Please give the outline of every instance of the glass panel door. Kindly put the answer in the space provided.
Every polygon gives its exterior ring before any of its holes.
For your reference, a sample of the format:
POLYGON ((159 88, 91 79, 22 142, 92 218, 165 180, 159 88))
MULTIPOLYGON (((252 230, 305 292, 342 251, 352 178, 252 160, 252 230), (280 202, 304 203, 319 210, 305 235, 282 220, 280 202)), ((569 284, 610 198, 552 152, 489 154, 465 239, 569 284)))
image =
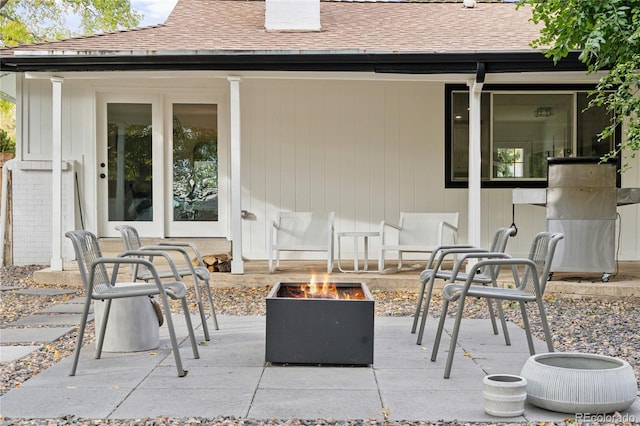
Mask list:
POLYGON ((168 109, 171 113, 171 127, 170 132, 172 139, 170 151, 172 176, 170 185, 172 204, 168 215, 170 219, 168 232, 168 236, 208 236, 217 234, 220 228, 219 191, 219 151, 218 147, 219 133, 218 125, 219 107, 217 103, 191 102, 187 98, 185 103, 173 100, 168 109))
POLYGON ((173 221, 181 222, 218 221, 218 164, 217 141, 217 106, 210 104, 173 104, 173 221))
POLYGON ((108 221, 153 221, 152 136, 152 104, 110 103, 107 106, 107 167, 108 201, 108 221))
POLYGON ((228 174, 225 158, 228 154, 222 141, 228 140, 228 131, 218 123, 229 120, 221 96, 214 94, 182 94, 162 96, 142 94, 102 94, 98 96, 97 111, 97 191, 99 237, 120 237, 116 226, 127 223, 134 225, 143 237, 226 237, 228 184, 224 177, 228 174))
POLYGON ((115 227, 122 224, 132 224, 145 237, 164 237, 163 223, 165 219, 162 165, 163 161, 162 138, 160 121, 161 115, 161 104, 157 96, 104 94, 98 96, 96 129, 97 129, 97 181, 98 229, 99 237, 120 237, 115 227))

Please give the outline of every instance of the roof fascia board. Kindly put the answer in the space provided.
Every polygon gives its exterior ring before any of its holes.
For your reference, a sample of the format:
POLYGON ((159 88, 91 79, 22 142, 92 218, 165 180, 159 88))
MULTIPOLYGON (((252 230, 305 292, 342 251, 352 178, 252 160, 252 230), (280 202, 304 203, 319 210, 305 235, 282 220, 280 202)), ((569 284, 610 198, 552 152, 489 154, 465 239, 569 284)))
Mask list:
POLYGON ((366 72, 402 74, 476 74, 478 61, 485 63, 487 73, 527 72, 546 71, 586 71, 584 64, 578 60, 577 53, 570 55, 556 64, 540 52, 480 52, 476 53, 413 53, 379 54, 362 53, 352 54, 315 54, 281 55, 275 54, 265 55, 253 54, 249 55, 129 56, 7 56, 0 58, 0 65, 3 69, 17 72, 42 71, 54 72, 89 71, 269 71, 366 72))

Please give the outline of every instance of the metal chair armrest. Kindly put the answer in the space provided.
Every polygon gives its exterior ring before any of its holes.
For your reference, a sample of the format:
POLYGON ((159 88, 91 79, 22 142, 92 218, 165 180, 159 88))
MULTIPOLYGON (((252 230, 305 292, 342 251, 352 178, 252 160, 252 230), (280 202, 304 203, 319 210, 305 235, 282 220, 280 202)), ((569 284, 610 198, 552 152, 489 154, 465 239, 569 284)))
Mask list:
MULTIPOLYGON (((148 251, 174 251, 179 253, 183 255, 184 259, 190 270, 192 275, 196 275, 195 269, 188 252, 182 246, 163 244, 158 245, 152 245, 140 247, 139 250, 148 251)), ((204 265, 200 257, 199 260, 200 266, 204 266, 204 265)))
POLYGON ((471 249, 477 247, 470 245, 442 245, 437 247, 432 251, 428 261, 426 265, 425 269, 433 269, 432 266, 437 257, 441 252, 445 250, 456 249, 471 249))
MULTIPOLYGON (((164 257, 169 265, 176 281, 181 281, 180 275, 171 256, 167 252, 163 251, 143 250, 135 250, 131 251, 126 251, 119 254, 118 257, 124 260, 129 256, 135 256, 140 261, 139 264, 144 264, 148 268, 154 279, 159 283, 160 281, 156 268, 152 261, 143 258, 144 256, 159 257, 164 257)), ((123 263, 137 263, 135 262, 120 262, 123 263)))
MULTIPOLYGON (((512 266, 512 272, 514 275, 514 279, 517 289, 521 289, 520 279, 517 273, 517 266, 527 266, 531 268, 531 275, 533 279, 534 287, 537 297, 542 297, 542 293, 538 276, 536 263, 530 259, 524 258, 516 258, 508 257, 506 258, 495 258, 478 261, 473 267, 473 274, 470 274, 465 283, 465 295, 473 280, 473 275, 484 266, 503 266, 508 265, 512 266)), ((496 277, 491 277, 495 288, 497 286, 496 277)))
POLYGON ((380 224, 380 229, 379 233, 380 237, 380 243, 383 247, 385 244, 385 237, 386 235, 385 230, 386 226, 399 231, 403 228, 399 226, 399 225, 391 223, 388 222, 383 220, 380 224))
MULTIPOLYGON (((453 281, 453 277, 457 276, 464 262, 470 259, 509 259, 513 257, 505 253, 499 252, 490 252, 486 251, 484 252, 476 252, 468 253, 461 257, 454 266, 452 273, 452 283, 453 281)), ((473 274, 470 274, 470 277, 476 273, 478 268, 477 267, 479 262, 474 265, 474 270, 473 274)))
MULTIPOLYGON (((205 266, 202 256, 198 248, 194 243, 186 242, 161 242, 157 245, 161 246, 182 247, 189 247, 193 252, 199 263, 199 266, 205 266)), ((188 258, 188 253, 187 256, 188 258)))
MULTIPOLYGON (((143 265, 147 267, 152 275, 159 291, 165 294, 165 290, 155 268, 154 264, 150 261, 141 257, 138 252, 124 252, 115 257, 100 258, 91 263, 89 271, 89 280, 87 294, 93 295, 94 280, 95 276, 95 271, 98 265, 113 265, 113 269, 111 277, 111 283, 114 287, 116 282, 120 263, 121 264, 132 264, 143 265), (129 255, 136 257, 124 257, 129 255)), ((176 281, 180 281, 179 275, 176 275, 176 281)), ((153 255, 162 255, 159 251, 153 255)), ((174 274, 178 272, 173 266, 174 274)))
POLYGON ((458 231, 458 227, 451 224, 445 221, 442 222, 443 227, 449 228, 450 229, 456 232, 458 231))

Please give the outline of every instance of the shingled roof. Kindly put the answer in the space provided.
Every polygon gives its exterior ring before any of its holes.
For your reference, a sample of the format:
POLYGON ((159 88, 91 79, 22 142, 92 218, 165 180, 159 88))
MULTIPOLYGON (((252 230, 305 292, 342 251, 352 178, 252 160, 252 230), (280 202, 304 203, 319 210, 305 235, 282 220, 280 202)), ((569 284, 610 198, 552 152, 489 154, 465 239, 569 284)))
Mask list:
POLYGON ((530 12, 524 8, 517 10, 513 3, 478 3, 475 8, 464 8, 460 2, 351 2, 321 1, 321 32, 272 32, 265 30, 265 2, 241 0, 179 0, 175 8, 163 25, 18 47, 15 51, 70 51, 93 52, 118 51, 287 51, 431 52, 490 51, 530 51, 529 43, 538 35, 538 28, 529 22, 530 12))
MULTIPOLYGON (((530 21, 530 10, 504 2, 480 2, 473 8, 464 8, 461 2, 427 1, 423 2, 322 1, 320 5, 321 31, 269 31, 265 29, 265 2, 253 0, 180 0, 164 24, 155 26, 15 47, 2 52, 3 65, 17 70, 40 69, 34 64, 55 63, 61 68, 75 62, 78 69, 88 70, 100 63, 115 65, 114 57, 137 57, 124 62, 141 64, 158 63, 164 60, 150 57, 199 57, 190 61, 204 67, 214 57, 218 59, 212 66, 217 69, 238 67, 238 59, 251 64, 240 69, 253 69, 258 66, 250 58, 268 56, 267 64, 281 60, 308 63, 308 59, 292 59, 293 56, 316 56, 312 62, 331 56, 339 55, 341 59, 352 58, 367 62, 375 55, 378 62, 383 56, 394 62, 400 54, 404 59, 429 56, 428 61, 451 62, 450 57, 466 56, 472 63, 487 55, 515 55, 513 62, 519 61, 519 54, 537 54, 537 61, 549 62, 530 47, 530 42, 538 36, 539 28, 530 21), (82 56, 94 58, 91 63, 77 58, 82 56), (220 58, 231 55, 235 60, 220 58), (77 59, 63 60, 72 55, 77 59)), ((359 66, 352 65, 345 68, 352 71, 359 66)))

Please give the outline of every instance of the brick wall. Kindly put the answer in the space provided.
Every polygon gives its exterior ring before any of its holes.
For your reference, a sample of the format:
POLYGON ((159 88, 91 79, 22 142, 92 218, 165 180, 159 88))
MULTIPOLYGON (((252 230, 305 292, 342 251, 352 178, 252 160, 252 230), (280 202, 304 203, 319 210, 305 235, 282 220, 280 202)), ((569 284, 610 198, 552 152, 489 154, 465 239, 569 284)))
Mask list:
MULTIPOLYGON (((52 175, 51 170, 27 170, 13 169, 12 190, 13 216, 12 224, 13 234, 13 264, 18 265, 38 264, 49 265, 51 260, 51 230, 52 226, 51 212, 52 206, 51 185, 52 175)), ((74 229, 74 207, 75 198, 73 172, 65 170, 62 175, 63 203, 63 229, 74 229)), ((72 258, 71 246, 64 240, 63 258, 72 258)))

